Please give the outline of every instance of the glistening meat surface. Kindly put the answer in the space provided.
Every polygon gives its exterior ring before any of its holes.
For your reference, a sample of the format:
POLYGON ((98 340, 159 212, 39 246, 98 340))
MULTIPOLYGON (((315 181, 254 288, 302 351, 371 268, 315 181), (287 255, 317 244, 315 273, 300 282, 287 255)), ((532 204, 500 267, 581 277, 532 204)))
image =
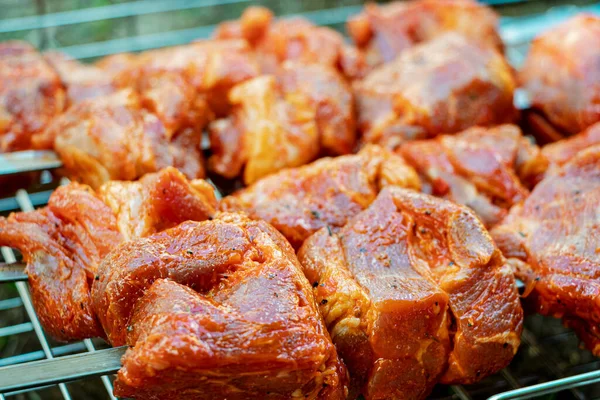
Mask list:
POLYGON ((600 146, 595 146, 578 154, 561 168, 547 176, 521 205, 513 207, 505 220, 491 232, 494 239, 513 267, 517 276, 526 283, 528 296, 527 301, 532 308, 542 314, 562 318, 579 333, 582 339, 594 354, 600 355, 600 334, 597 327, 600 322, 600 311, 598 300, 600 293, 600 229, 598 207, 598 197, 600 193, 600 146))
POLYGON ((47 207, 31 212, 14 213, 7 218, 0 218, 0 245, 13 247, 20 250, 26 263, 34 306, 46 332, 58 340, 67 341, 104 335, 91 306, 90 297, 91 286, 97 275, 97 268, 102 259, 121 242, 167 229, 187 220, 205 220, 214 214, 216 203, 212 187, 204 181, 189 181, 179 172, 171 167, 147 176, 136 182, 109 182, 101 187, 97 193, 87 186, 73 183, 58 188, 51 196, 47 207))
POLYGON ((318 230, 324 227, 329 227, 334 230, 342 226, 353 216, 366 208, 372 202, 383 187, 393 185, 418 189, 420 184, 417 174, 400 156, 378 146, 371 145, 366 147, 357 154, 323 159, 299 168, 288 169, 260 180, 254 184, 231 195, 222 200, 219 205, 220 209, 226 211, 243 211, 253 218, 267 221, 284 234, 294 248, 299 248, 305 239, 318 230))
POLYGON ((112 345, 132 345, 122 360, 123 365, 115 384, 115 395, 140 399, 287 399, 296 398, 319 399, 345 399, 347 390, 345 368, 339 359, 319 313, 309 283, 304 276, 291 246, 275 229, 263 221, 253 221, 239 214, 220 213, 211 221, 185 223, 147 238, 125 243, 106 258, 99 269, 100 279, 94 284, 93 295, 96 310, 112 345))
POLYGON ((494 226, 506 216, 510 207, 526 198, 529 193, 528 188, 532 187, 542 178, 548 163, 537 146, 524 137, 517 126, 505 124, 490 128, 475 127, 453 135, 443 135, 433 139, 406 142, 397 150, 419 173, 424 183, 423 191, 468 206, 475 211, 486 227, 494 226))
POLYGON ((313 284, 314 292, 334 343, 351 374, 354 392, 360 392, 368 399, 424 399, 436 383, 472 383, 498 371, 509 363, 519 346, 523 315, 512 273, 505 260, 475 215, 465 207, 406 189, 385 188, 368 208, 353 218, 337 234, 323 228, 305 241, 298 254, 306 275, 313 284))

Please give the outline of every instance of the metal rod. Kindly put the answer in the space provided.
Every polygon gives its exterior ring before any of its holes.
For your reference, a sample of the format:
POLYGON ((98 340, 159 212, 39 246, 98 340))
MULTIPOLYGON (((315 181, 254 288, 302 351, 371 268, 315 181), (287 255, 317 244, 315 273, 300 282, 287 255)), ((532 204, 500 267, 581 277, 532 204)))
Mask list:
POLYGON ((79 379, 116 373, 121 368, 121 358, 127 349, 127 345, 120 347, 62 357, 56 359, 44 360, 0 368, 0 392, 5 393, 11 391, 27 389, 67 382, 79 379))
MULTIPOLYGON (((50 346, 36 314, 28 287, 26 282, 16 282, 15 285, 20 296, 27 314, 33 326, 36 335, 39 341, 43 351, 47 359, 53 359, 54 357, 50 346)), ((34 209, 33 205, 30 200, 28 194, 25 190, 22 189, 17 191, 16 198, 18 204, 22 211, 33 211, 34 209)), ((4 258, 8 263, 15 263, 16 259, 14 253, 10 248, 2 247, 1 251, 4 258)), ((65 384, 60 382, 59 389, 63 397, 67 400, 71 400, 70 394, 65 384)))
MULTIPOLYGON (((21 354, 0 359, 0 367, 8 366, 16 364, 41 360, 45 358, 45 354, 40 350, 21 354)), ((77 342, 61 346, 55 347, 52 349, 53 353, 57 357, 80 352, 86 350, 85 344, 81 342, 77 342)))
POLYGON ((22 151, 0 154, 0 176, 9 175, 26 172, 32 172, 58 168, 62 166, 62 162, 56 153, 52 151, 46 151, 28 150, 26 151, 22 151))
POLYGON ((552 11, 536 15, 530 15, 519 17, 506 17, 501 20, 500 27, 500 33, 503 41, 507 47, 514 46, 528 42, 543 31, 547 30, 573 16, 579 13, 585 13, 600 14, 600 4, 595 4, 588 6, 571 6, 573 5, 554 7, 552 11))
POLYGON ((0 33, 13 32, 62 26, 120 18, 131 17, 140 15, 162 13, 197 8, 212 7, 224 4, 237 3, 245 3, 250 0, 178 0, 156 1, 143 0, 119 4, 115 4, 99 7, 87 8, 69 11, 58 12, 50 14, 29 16, 10 19, 0 22, 0 33))
MULTIPOLYGON (((55 50, 66 53, 72 57, 78 59, 83 59, 99 57, 117 53, 140 51, 169 46, 185 44, 195 40, 209 37, 215 29, 216 25, 208 25, 198 27, 173 31, 142 35, 138 36, 77 45, 61 47, 55 50)), ((319 25, 328 25, 343 24, 349 16, 359 12, 362 7, 354 6, 347 7, 307 12, 298 15, 306 18, 319 25)), ((288 17, 296 15, 282 15, 282 17, 288 17)))
POLYGON ((0 283, 7 283, 12 282, 27 281, 29 276, 24 272, 25 266, 24 264, 16 263, 8 264, 0 263, 0 283))
POLYGON ((600 371, 593 371, 587 373, 560 379, 509 391, 489 397, 489 400, 525 399, 540 396, 547 394, 554 393, 560 390, 564 390, 600 382, 600 371))
MULTIPOLYGON (((16 288, 23 302, 26 312, 29 317, 44 353, 47 359, 54 359, 51 349, 45 336, 38 318, 35 312, 26 282, 16 282, 16 288)), ((0 250, 5 260, 11 263, 15 263, 16 259, 12 250, 7 247, 1 247, 0 250)), ((71 400, 71 398, 65 383, 59 384, 59 388, 63 396, 66 400, 71 400)))
MULTIPOLYGON (((104 375, 101 378, 102 382, 105 387, 110 398, 110 400, 117 400, 115 396, 114 398, 113 391, 113 387, 111 382, 108 376, 104 375)), ((97 351, 91 339, 87 338, 89 339, 84 339, 84 344, 88 352, 93 353, 97 351)))

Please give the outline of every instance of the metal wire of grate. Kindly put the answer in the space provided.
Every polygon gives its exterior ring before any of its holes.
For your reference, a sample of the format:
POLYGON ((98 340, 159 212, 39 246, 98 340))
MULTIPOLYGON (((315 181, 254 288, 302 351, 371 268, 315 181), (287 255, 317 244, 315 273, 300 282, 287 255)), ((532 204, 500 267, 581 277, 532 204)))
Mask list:
MULTIPOLYGON (((512 364, 500 373, 472 386, 437 386, 431 398, 442 400, 459 400, 483 399, 507 391, 567 377, 574 377, 600 369, 600 362, 587 351, 578 348, 578 341, 574 333, 562 327, 559 321, 535 315, 526 319, 523 343, 512 364)), ((85 340, 77 343, 59 344, 46 337, 33 309, 27 284, 23 282, 13 285, 0 285, 0 367, 83 352, 93 352, 108 345, 100 340, 85 340)), ((28 31, 42 32, 49 29, 150 15, 159 15, 180 11, 202 11, 225 6, 248 6, 249 0, 140 0, 85 9, 7 19, 0 19, 0 34, 10 34, 28 31)), ((141 34, 137 31, 126 37, 76 44, 58 43, 58 49, 76 58, 88 59, 120 52, 137 51, 186 43, 192 40, 209 36, 214 26, 209 24, 182 29, 141 34)), ((552 13, 531 17, 504 17, 501 23, 502 35, 507 44, 507 55, 516 66, 522 61, 529 40, 542 28, 578 11, 600 13, 600 3, 576 9, 567 7, 555 8, 552 13)), ((105 377, 32 390, 0 394, 0 399, 61 399, 81 398, 113 400, 111 377, 105 377), (38 395, 30 396, 34 391, 38 395)), ((27 211, 45 205, 56 183, 46 183, 36 186, 34 193, 19 189, 15 196, 0 199, 0 213, 18 210, 27 211)), ((337 27, 361 8, 358 1, 343 1, 341 6, 319 8, 300 14, 317 24, 337 27)), ((591 385, 586 380, 586 386, 577 386, 577 382, 551 398, 584 400, 600 398, 600 385, 591 385)), ((15 262, 19 256, 9 248, 1 248, 3 262, 15 262)), ((487 0, 491 4, 519 3, 519 0, 487 0)), ((278 5, 276 1, 263 1, 268 6, 278 5)), ((326 2, 330 5, 338 2, 326 2)))
MULTIPOLYGON (((509 390, 522 388, 541 383, 596 370, 600 367, 600 361, 592 356, 588 351, 578 348, 578 341, 574 333, 562 327, 560 321, 536 315, 527 317, 522 338, 522 345, 514 360, 509 367, 477 384, 469 386, 449 386, 438 385, 430 398, 438 400, 470 400, 485 399, 509 390)), ((47 358, 59 357, 63 355, 95 351, 97 345, 106 347, 106 343, 96 342, 88 339, 80 342, 56 346, 46 338, 33 309, 26 282, 15 284, 18 296, 10 296, 0 300, 0 313, 22 308, 30 321, 0 327, 0 338, 11 337, 33 333, 42 349, 29 351, 0 359, 0 367, 47 358)), ((59 384, 58 392, 44 396, 45 392, 53 389, 49 387, 9 393, 5 393, 0 400, 18 398, 25 393, 34 391, 42 394, 42 398, 51 398, 76 399, 82 396, 80 391, 73 395, 71 385, 59 384)), ((600 385, 591 385, 586 381, 587 386, 570 388, 560 393, 558 399, 588 400, 600 398, 600 385)), ((84 381, 84 385, 95 388, 93 396, 88 398, 113 400, 111 378, 104 375, 98 383, 98 379, 84 381)), ((20 189, 14 198, 20 210, 27 211, 34 209, 28 192, 20 189)), ((1 253, 5 262, 15 262, 18 256, 10 249, 3 246, 1 253)), ((221 194, 217 187, 217 195, 221 198, 221 194)), ((596 380, 600 380, 599 373, 596 380)))

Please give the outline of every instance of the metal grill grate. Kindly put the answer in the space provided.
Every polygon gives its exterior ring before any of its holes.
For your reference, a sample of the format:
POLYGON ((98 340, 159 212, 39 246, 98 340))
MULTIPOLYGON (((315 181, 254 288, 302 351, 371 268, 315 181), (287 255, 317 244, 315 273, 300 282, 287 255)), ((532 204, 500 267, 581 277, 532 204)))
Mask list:
MULTIPOLYGON (((542 388, 530 390, 538 394, 544 389, 557 393, 555 398, 583 400, 600 398, 600 385, 589 382, 600 381, 600 362, 587 351, 578 348, 578 341, 574 333, 562 327, 559 321, 539 316, 531 316, 526 319, 523 343, 513 363, 500 373, 472 386, 437 386, 431 397, 441 400, 458 399, 463 400, 482 399, 507 391, 547 382, 542 388), (572 382, 557 381, 560 385, 551 381, 572 376, 572 382), (591 376, 581 375, 593 371, 591 376)), ((193 10, 198 13, 211 9, 226 7, 246 7, 249 0, 140 0, 85 9, 7 19, 0 18, 0 40, 37 34, 38 44, 41 48, 56 47, 76 58, 88 59, 120 52, 127 52, 180 44, 209 35, 215 25, 205 25, 153 33, 141 33, 137 30, 124 37, 79 44, 47 43, 48 30, 58 28, 145 16, 193 10)), ((72 354, 95 351, 109 346, 102 341, 94 339, 70 344, 59 344, 46 337, 34 312, 27 284, 21 283, 0 285, 0 367, 72 354)), ((544 27, 579 11, 587 11, 600 14, 600 4, 589 5, 583 0, 585 7, 578 9, 567 7, 554 8, 553 12, 531 17, 504 17, 501 22, 502 35, 507 44, 507 55, 516 66, 522 61, 529 40, 544 27)), ((104 376, 79 382, 24 391, 0 394, 0 399, 113 399, 111 377, 104 376)), ((338 2, 322 0, 302 2, 313 10, 300 14, 315 23, 339 28, 349 16, 360 11, 359 0, 338 2), (343 3, 341 7, 330 8, 338 3, 343 3)), ((0 199, 0 213, 17 210, 28 211, 44 205, 56 184, 45 179, 32 193, 20 189, 15 196, 0 199)), ((2 248, 0 261, 15 262, 19 256, 9 248, 2 248)), ((509 7, 509 13, 515 6, 506 3, 523 3, 517 0, 488 0, 487 3, 509 7)), ((263 1, 262 3, 284 14, 288 14, 277 1, 263 1)), ((498 395, 497 400, 517 397, 506 395, 498 395)), ((220 21, 214 17, 210 23, 220 21)))

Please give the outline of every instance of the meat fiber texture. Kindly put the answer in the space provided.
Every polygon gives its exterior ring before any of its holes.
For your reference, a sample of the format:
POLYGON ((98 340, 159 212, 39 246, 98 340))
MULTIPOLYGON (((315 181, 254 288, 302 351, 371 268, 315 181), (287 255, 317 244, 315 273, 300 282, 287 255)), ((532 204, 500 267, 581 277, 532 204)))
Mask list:
POLYGON ((577 133, 600 121, 600 111, 597 106, 600 95, 600 73, 597 66, 600 55, 600 17, 582 14, 572 18, 535 38, 519 75, 519 79, 530 100, 532 108, 541 112, 553 126, 570 135, 577 133))
POLYGON ((94 304, 101 322, 111 343, 116 346, 127 344, 131 346, 122 359, 122 367, 115 383, 115 395, 128 398, 165 400, 174 399, 346 399, 346 369, 339 359, 320 315, 309 284, 289 243, 272 227, 263 221, 253 221, 240 214, 219 213, 210 221, 185 223, 146 238, 125 243, 108 255, 99 268, 99 279, 94 283, 93 294, 94 304))
POLYGON ((62 341, 77 340, 104 335, 91 304, 90 291, 97 274, 98 266, 105 256, 123 241, 152 234, 187 220, 205 220, 214 214, 216 203, 212 187, 204 181, 189 181, 179 172, 171 167, 157 173, 146 175, 142 180, 135 182, 108 182, 95 193, 90 187, 75 183, 60 187, 50 196, 48 206, 35 211, 14 213, 7 218, 0 218, 0 245, 13 247, 20 250, 27 265, 26 269, 35 308, 44 329, 51 336, 62 341))
POLYGON ((242 175, 244 183, 250 184, 265 176, 285 168, 296 167, 309 163, 321 155, 339 155, 351 153, 354 149, 357 137, 353 97, 351 88, 336 70, 326 65, 286 61, 274 73, 263 75, 235 86, 229 94, 229 100, 232 105, 231 115, 212 123, 209 128, 212 153, 210 168, 220 175, 230 178, 242 175))
POLYGON ((404 51, 392 61, 373 70, 364 79, 354 82, 359 128, 363 135, 363 142, 380 144, 393 149, 405 141, 455 133, 473 126, 488 126, 514 122, 518 115, 513 104, 513 95, 516 85, 512 69, 501 53, 493 47, 479 45, 453 31, 404 51))
POLYGON ((42 133, 48 123, 66 107, 66 94, 58 74, 36 49, 27 43, 18 41, 7 41, 0 44, 0 153, 5 152, 32 149, 46 149, 52 147, 52 142, 47 140, 42 133))
POLYGON ((596 145, 600 144, 600 122, 591 126, 582 132, 565 139, 546 145, 542 148, 543 155, 547 160, 549 164, 548 174, 550 174, 555 172, 572 159, 580 152, 596 145))
POLYGON ((507 124, 490 128, 476 127, 468 129, 455 135, 443 135, 433 139, 410 141, 403 144, 397 151, 418 171, 423 183, 423 192, 444 198, 469 207, 474 210, 487 228, 491 227, 500 222, 507 214, 510 207, 525 199, 529 193, 529 189, 542 179, 548 165, 548 161, 539 148, 524 137, 517 126, 507 124))
POLYGON ((361 13, 350 18, 347 23, 347 30, 359 50, 360 59, 367 65, 362 69, 371 70, 380 65, 391 61, 404 51, 414 46, 434 39, 448 32, 455 32, 463 36, 470 41, 494 48, 502 52, 503 46, 498 30, 499 17, 492 9, 472 0, 414 0, 412 1, 397 1, 384 5, 379 5, 372 3, 367 4, 361 13))
POLYGON ((142 107, 140 97, 130 89, 123 89, 112 94, 83 100, 69 108, 65 113, 55 118, 44 132, 54 144, 54 148, 64 164, 65 172, 70 178, 89 185, 97 189, 104 183, 113 180, 135 180, 147 173, 155 172, 170 165, 179 169, 191 179, 202 178, 205 174, 200 146, 201 131, 187 128, 176 135, 170 135, 159 118, 142 107))
POLYGON ((348 366, 352 380, 352 399, 360 392, 369 400, 398 399, 425 399, 436 382, 468 385, 498 371, 510 362, 519 347, 523 315, 512 271, 477 217, 466 207, 410 190, 392 187, 384 189, 367 209, 354 217, 336 234, 324 227, 307 240, 297 254, 309 280, 330 333, 341 357, 348 366))
POLYGON ((265 7, 248 7, 243 13, 239 20, 227 21, 218 26, 213 36, 218 39, 245 39, 256 52, 261 69, 265 73, 275 73, 282 63, 289 61, 305 64, 318 64, 338 71, 349 78, 355 78, 365 75, 367 66, 363 55, 358 52, 356 48, 346 45, 343 36, 338 32, 330 28, 316 25, 305 19, 296 17, 292 18, 274 20, 272 12, 265 7))
POLYGON ((600 146, 594 146, 577 154, 573 159, 546 177, 523 203, 514 207, 502 224, 491 231, 492 236, 511 264, 518 278, 526 284, 526 303, 539 313, 563 319, 567 325, 575 329, 590 350, 596 355, 600 355, 600 333, 597 328, 600 321, 600 309, 598 301, 600 294, 600 232, 598 220, 598 196, 600 192, 600 146))
POLYGON ((299 248, 305 239, 318 230, 326 226, 334 230, 343 226, 350 218, 366 208, 374 200, 381 189, 391 185, 419 189, 420 185, 418 175, 399 155, 378 146, 372 145, 366 147, 357 154, 321 159, 303 167, 288 169, 262 179, 254 184, 223 199, 218 206, 222 211, 243 211, 253 218, 267 221, 280 231, 290 242, 295 249, 299 248))

